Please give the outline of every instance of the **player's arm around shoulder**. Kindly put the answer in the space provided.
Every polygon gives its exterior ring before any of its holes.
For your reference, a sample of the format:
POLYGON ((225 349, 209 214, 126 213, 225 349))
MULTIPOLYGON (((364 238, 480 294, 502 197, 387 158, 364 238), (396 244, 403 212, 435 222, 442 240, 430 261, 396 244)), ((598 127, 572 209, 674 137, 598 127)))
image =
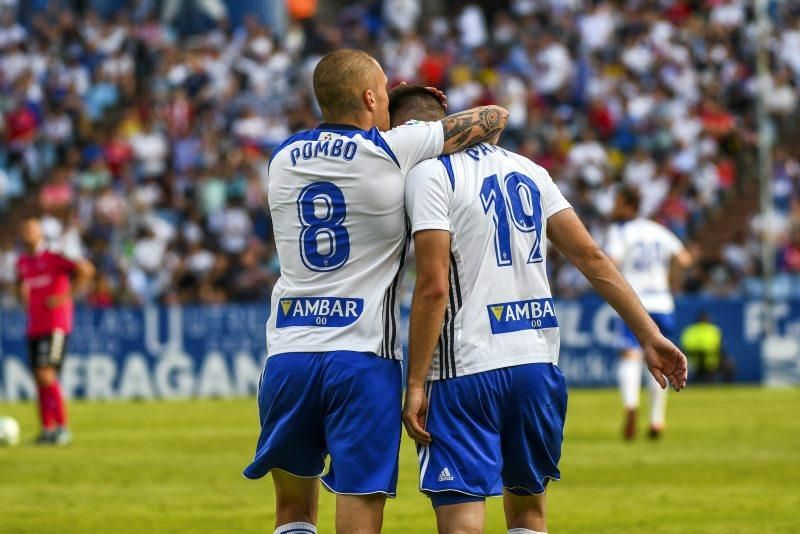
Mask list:
POLYGON ((390 123, 397 126, 382 134, 402 172, 406 172, 417 163, 443 154, 450 154, 479 142, 496 142, 507 123, 509 114, 507 110, 499 106, 484 106, 445 116, 446 107, 444 94, 433 88, 402 86, 391 90, 389 106, 391 119, 390 123))
POLYGON ((641 344, 648 367, 651 373, 664 389, 668 380, 677 391, 685 387, 687 378, 687 363, 686 358, 677 347, 661 334, 657 326, 644 308, 633 290, 610 259, 603 252, 587 231, 583 224, 572 209, 566 209, 556 213, 548 219, 548 237, 558 250, 583 273, 597 292, 616 310, 629 326, 641 344))
POLYGON ((444 135, 442 154, 451 154, 479 142, 485 142, 496 143, 500 134, 505 128, 508 121, 509 114, 507 110, 500 106, 490 105, 471 109, 448 116, 441 121, 444 135))
POLYGON ((411 120, 380 134, 385 140, 394 155, 401 170, 404 174, 408 173, 412 167, 441 154, 444 141, 443 129, 440 121, 425 121, 411 120))

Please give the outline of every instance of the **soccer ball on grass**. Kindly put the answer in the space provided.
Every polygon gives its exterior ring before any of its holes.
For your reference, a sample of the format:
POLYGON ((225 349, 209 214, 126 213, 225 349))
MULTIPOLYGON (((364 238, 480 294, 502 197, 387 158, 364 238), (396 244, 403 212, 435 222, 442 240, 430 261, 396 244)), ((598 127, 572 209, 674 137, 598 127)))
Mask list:
POLYGON ((0 416, 0 446, 12 446, 18 444, 20 439, 20 427, 16 420, 7 416, 0 416))

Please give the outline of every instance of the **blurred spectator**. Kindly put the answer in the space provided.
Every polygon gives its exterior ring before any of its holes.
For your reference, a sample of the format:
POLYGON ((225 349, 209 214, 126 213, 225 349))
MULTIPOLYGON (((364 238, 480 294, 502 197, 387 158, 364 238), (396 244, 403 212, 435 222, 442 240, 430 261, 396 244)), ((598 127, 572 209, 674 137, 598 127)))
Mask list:
POLYGON ((39 203, 42 210, 47 213, 58 213, 71 206, 74 202, 73 181, 74 178, 68 169, 61 167, 54 170, 52 180, 43 186, 40 191, 39 198, 39 203))
POLYGON ((421 14, 421 7, 420 0, 384 0, 383 13, 389 27, 404 35, 414 32, 417 26, 417 22, 421 14))
POLYGON ((183 12, 200 11, 215 21, 221 21, 227 16, 227 9, 223 0, 163 0, 161 14, 162 20, 168 23, 172 22, 183 12))
MULTIPOLYGON (((569 0, 455 3, 443 16, 429 16, 430 5, 419 0, 352 1, 331 18, 316 17, 318 1, 288 1, 289 26, 264 27, 252 16, 232 27, 222 0, 146 0, 115 11, 115 2, 89 3, 80 12, 13 1, 0 12, 0 214, 19 218, 16 199, 37 199, 50 244, 72 254, 88 253, 101 275, 89 301, 96 305, 166 302, 222 302, 229 299, 266 299, 279 270, 266 203, 269 153, 291 133, 314 126, 320 118, 311 91, 311 73, 321 55, 338 46, 357 46, 377 55, 391 80, 440 86, 447 92, 450 112, 496 101, 512 112, 502 143, 546 167, 595 235, 604 228, 615 191, 622 184, 637 186, 642 192, 642 214, 662 221, 684 239, 700 228, 723 200, 749 177, 755 138, 754 12, 748 3, 736 0, 703 3, 668 0, 662 2, 569 0), (87 8, 102 3, 105 17, 87 8)), ((776 210, 769 220, 757 216, 722 249, 720 260, 703 262, 691 273, 687 289, 717 293, 737 291, 757 274, 758 239, 766 235, 776 239, 778 278, 800 294, 796 257, 800 224, 800 167, 795 146, 776 150, 773 194, 776 210)), ((768 109, 778 129, 797 124, 800 72, 800 11, 789 1, 773 5, 768 109)), ((553 255, 555 292, 576 296, 589 288, 581 275, 553 255)), ((15 254, 13 235, 0 233, 0 285, 4 264, 15 254)), ((12 302, 14 292, 3 286, 2 302, 12 302)))
POLYGON ((93 286, 87 299, 87 303, 94 308, 108 308, 114 305, 113 289, 109 279, 106 275, 102 274, 97 276, 93 284, 93 286))
POLYGON ((721 380, 725 382, 732 382, 735 374, 732 361, 725 355, 721 329, 712 322, 710 316, 705 312, 700 312, 696 322, 686 327, 681 334, 681 345, 689 360, 690 370, 694 380, 701 383, 709 383, 721 380))

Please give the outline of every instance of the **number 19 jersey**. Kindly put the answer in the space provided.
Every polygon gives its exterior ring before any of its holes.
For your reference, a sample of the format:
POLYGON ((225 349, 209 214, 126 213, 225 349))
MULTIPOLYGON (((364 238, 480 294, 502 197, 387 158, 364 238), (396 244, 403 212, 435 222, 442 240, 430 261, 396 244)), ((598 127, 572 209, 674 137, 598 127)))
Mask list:
POLYGON ((527 363, 557 363, 560 339, 557 320, 546 271, 546 227, 549 216, 571 207, 545 170, 527 159, 496 146, 480 143, 457 153, 421 163, 409 173, 406 185, 406 205, 413 232, 433 229, 449 231, 451 235, 450 266, 450 297, 441 334, 428 379, 438 380, 527 363))
POLYGON ((389 359, 402 359, 397 320, 399 305, 396 295, 401 279, 408 238, 404 206, 405 175, 416 163, 440 155, 443 145, 443 131, 441 122, 407 124, 383 133, 374 128, 367 131, 346 125, 324 124, 315 129, 301 132, 289 138, 274 151, 269 166, 269 203, 282 275, 273 290, 267 333, 268 356, 291 352, 355 351, 373 353, 389 359))

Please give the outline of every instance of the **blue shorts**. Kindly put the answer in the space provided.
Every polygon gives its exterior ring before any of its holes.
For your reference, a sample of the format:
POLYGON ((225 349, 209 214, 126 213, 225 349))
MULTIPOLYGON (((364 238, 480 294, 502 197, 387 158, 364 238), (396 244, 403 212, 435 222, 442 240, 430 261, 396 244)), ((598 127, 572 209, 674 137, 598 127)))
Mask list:
POLYGON ((475 497, 501 495, 504 488, 519 496, 544 494, 547 481, 560 479, 559 464, 567 404, 567 391, 564 376, 555 365, 538 363, 503 368, 429 383, 429 405, 426 426, 432 437, 431 445, 418 448, 420 468, 420 490, 433 498, 436 494, 459 494, 475 497))
POLYGON ((253 479, 262 477, 274 468, 301 477, 320 477, 324 470, 326 455, 331 454, 330 470, 320 479, 329 490, 343 494, 363 494, 382 493, 394 497, 396 489, 401 428, 402 365, 400 361, 387 359, 368 353, 338 351, 314 353, 285 353, 268 358, 261 380, 258 396, 261 430, 254 460, 244 471, 244 476, 253 479))
MULTIPOLYGON (((636 349, 640 348, 638 341, 633 333, 624 321, 618 317, 616 326, 617 332, 617 349, 622 350, 636 349)), ((676 328, 674 314, 654 313, 649 313, 650 316, 658 326, 661 332, 665 337, 670 338, 674 335, 676 328)))

